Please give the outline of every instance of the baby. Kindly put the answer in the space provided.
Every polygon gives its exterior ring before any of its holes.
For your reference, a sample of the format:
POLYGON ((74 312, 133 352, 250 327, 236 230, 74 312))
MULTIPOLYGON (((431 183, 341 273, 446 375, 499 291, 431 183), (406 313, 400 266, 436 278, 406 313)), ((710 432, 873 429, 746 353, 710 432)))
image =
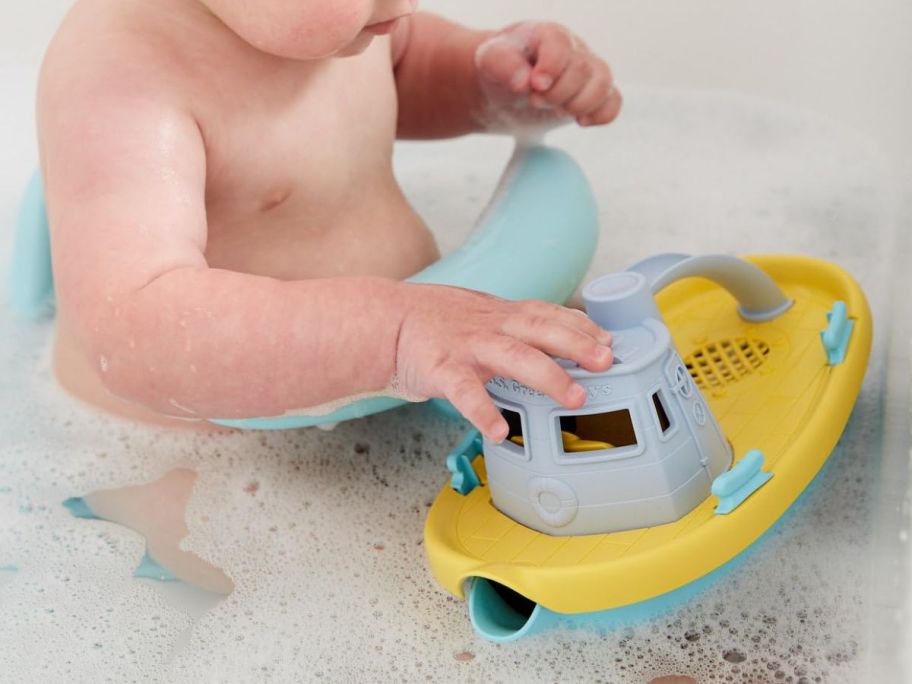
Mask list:
POLYGON ((514 377, 572 409, 582 405, 586 394, 548 355, 566 357, 593 371, 605 370, 612 362, 609 334, 572 310, 540 302, 510 302, 468 290, 400 282, 440 256, 430 232, 405 199, 390 169, 394 138, 433 138, 565 117, 586 126, 611 122, 622 104, 607 65, 567 30, 556 24, 521 23, 497 32, 474 31, 415 9, 415 0, 78 0, 53 41, 43 66, 38 106, 41 159, 50 218, 59 316, 55 366, 63 385, 91 401, 144 418, 155 414, 195 419, 273 416, 322 406, 344 397, 380 392, 413 398, 446 397, 491 440, 504 439, 508 427, 483 388, 493 374, 514 377))
MULTIPOLYGON (((401 282, 440 257, 430 232, 405 199, 390 168, 395 138, 429 138, 574 120, 584 126, 609 123, 622 105, 607 65, 566 29, 551 23, 519 23, 497 32, 473 31, 431 14, 416 14, 414 0, 78 0, 49 47, 41 76, 38 107, 41 160, 49 213, 58 304, 55 370, 65 387, 91 402, 140 419, 162 416, 187 419, 264 417, 311 410, 354 395, 389 393, 410 398, 446 397, 490 440, 504 439, 509 428, 483 388, 494 374, 514 378, 547 394, 569 409, 582 406, 586 394, 550 356, 569 358, 591 371, 605 371, 612 362, 609 334, 576 311, 540 302, 511 302, 469 290, 401 282)), ((181 511, 192 485, 192 472, 162 481, 162 497, 181 511)), ((186 533, 177 520, 172 541, 186 533)), ((110 501, 94 500, 93 507, 110 509, 110 501)))

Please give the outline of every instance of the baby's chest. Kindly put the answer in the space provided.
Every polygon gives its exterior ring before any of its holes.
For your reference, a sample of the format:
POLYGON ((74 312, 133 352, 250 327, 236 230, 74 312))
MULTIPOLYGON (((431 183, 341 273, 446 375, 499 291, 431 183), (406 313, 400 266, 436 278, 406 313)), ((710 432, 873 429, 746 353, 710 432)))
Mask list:
POLYGON ((389 64, 366 56, 350 60, 337 60, 332 69, 309 75, 298 82, 280 82, 273 90, 266 81, 247 93, 238 92, 234 107, 213 114, 207 137, 207 202, 212 210, 246 211, 269 209, 271 204, 283 202, 290 196, 310 206, 344 201, 356 186, 369 185, 373 174, 388 172, 396 127, 397 105, 394 79, 389 64))

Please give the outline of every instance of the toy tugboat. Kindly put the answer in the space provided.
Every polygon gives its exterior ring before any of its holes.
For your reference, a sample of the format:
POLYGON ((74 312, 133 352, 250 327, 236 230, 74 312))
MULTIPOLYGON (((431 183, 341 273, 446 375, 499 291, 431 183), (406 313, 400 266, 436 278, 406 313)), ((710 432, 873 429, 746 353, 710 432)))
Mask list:
POLYGON ((466 599, 475 630, 491 640, 510 641, 566 616, 610 616, 672 596, 723 566, 751 546, 799 497, 831 453, 849 417, 862 382, 870 350, 872 325, 868 305, 857 283, 836 265, 800 256, 690 256, 671 254, 646 259, 623 272, 596 279, 582 291, 588 315, 614 335, 615 366, 603 373, 592 373, 562 360, 570 375, 587 389, 589 399, 581 409, 568 411, 537 391, 504 377, 490 380, 488 390, 510 426, 509 438, 497 445, 472 432, 447 459, 452 478, 430 510, 424 533, 432 573, 448 592, 466 599))

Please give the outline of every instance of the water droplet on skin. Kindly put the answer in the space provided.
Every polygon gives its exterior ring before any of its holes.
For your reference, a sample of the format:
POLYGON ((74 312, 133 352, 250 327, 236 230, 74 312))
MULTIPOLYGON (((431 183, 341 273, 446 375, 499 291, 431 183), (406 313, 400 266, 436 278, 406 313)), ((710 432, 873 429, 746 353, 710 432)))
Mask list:
POLYGON ((174 398, 169 399, 169 404, 181 411, 187 414, 192 415, 196 415, 195 411, 181 404, 174 398))

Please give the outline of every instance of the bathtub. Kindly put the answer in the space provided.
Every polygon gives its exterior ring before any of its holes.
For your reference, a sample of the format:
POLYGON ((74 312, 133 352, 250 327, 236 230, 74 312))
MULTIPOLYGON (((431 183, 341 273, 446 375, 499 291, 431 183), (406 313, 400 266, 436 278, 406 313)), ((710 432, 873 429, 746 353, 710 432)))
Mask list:
MULTIPOLYGON (((420 405, 341 426, 334 432, 178 434, 132 425, 99 415, 60 393, 48 367, 52 322, 21 323, 0 312, 0 679, 15 681, 193 681, 644 681, 673 673, 705 681, 897 682, 909 677, 910 613, 909 499, 911 290, 912 95, 908 92, 912 7, 898 0, 737 3, 703 0, 680 3, 425 0, 424 6, 478 26, 499 26, 525 16, 561 19, 610 60, 627 100, 621 120, 604 131, 559 130, 549 140, 573 154, 587 171, 599 198, 603 236, 590 276, 617 269, 655 252, 799 252, 835 260, 855 274, 869 295, 876 326, 871 365, 854 414, 832 458, 801 500, 746 558, 694 597, 657 619, 611 630, 561 628, 507 647, 481 641, 473 634, 463 605, 437 589, 426 567, 421 536, 426 509, 448 477, 443 457, 461 438, 463 426, 420 405), (100 489, 143 483, 184 465, 200 474, 188 515, 188 548, 225 570, 236 587, 225 599, 179 584, 134 579, 133 573, 146 548, 140 535, 109 522, 74 519, 61 502, 100 489)), ((8 259, 17 200, 35 164, 33 83, 43 48, 69 2, 47 0, 31 7, 0 7, 0 226, 0 264, 8 259)), ((454 141, 399 144, 395 166, 410 199, 433 227, 444 251, 459 244, 488 197, 510 152, 510 140, 477 136, 454 141)))

